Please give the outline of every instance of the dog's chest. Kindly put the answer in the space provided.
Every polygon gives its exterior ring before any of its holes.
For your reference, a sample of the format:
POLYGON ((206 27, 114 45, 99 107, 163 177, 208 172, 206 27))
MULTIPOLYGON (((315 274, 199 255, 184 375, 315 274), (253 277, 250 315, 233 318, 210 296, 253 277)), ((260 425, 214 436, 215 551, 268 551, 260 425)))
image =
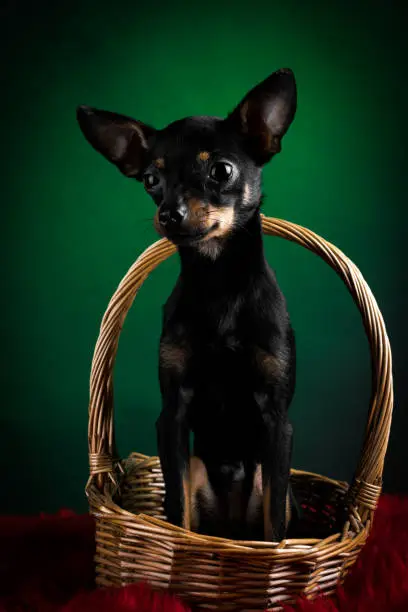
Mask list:
POLYGON ((231 408, 236 412, 240 405, 247 405, 253 396, 254 388, 253 362, 250 349, 237 334, 229 334, 224 337, 215 339, 208 338, 206 342, 200 343, 192 353, 192 368, 196 398, 198 403, 211 404, 212 409, 223 414, 231 408))
POLYGON ((238 329, 228 329, 223 333, 212 333, 209 331, 196 340, 193 352, 193 363, 206 375, 210 374, 214 376, 218 373, 224 372, 224 376, 230 371, 237 371, 237 369, 248 368, 250 364, 250 349, 248 341, 238 329))
POLYGON ((190 426, 196 437, 197 448, 204 454, 209 450, 227 459, 234 457, 243 458, 248 452, 251 456, 254 441, 258 439, 261 431, 260 413, 255 401, 254 391, 255 391, 253 364, 247 348, 238 335, 228 335, 221 341, 213 342, 209 341, 199 347, 193 358, 193 399, 189 408, 188 418, 190 426))

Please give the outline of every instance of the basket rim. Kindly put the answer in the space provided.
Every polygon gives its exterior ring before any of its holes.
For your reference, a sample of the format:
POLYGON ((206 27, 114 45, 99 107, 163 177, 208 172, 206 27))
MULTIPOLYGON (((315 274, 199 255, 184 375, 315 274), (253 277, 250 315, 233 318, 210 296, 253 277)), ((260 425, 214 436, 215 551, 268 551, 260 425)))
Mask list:
MULTIPOLYGON (((345 529, 356 520, 361 526, 371 519, 381 492, 384 460, 388 444, 393 408, 393 386, 391 349, 383 318, 375 298, 358 268, 341 250, 309 229, 288 221, 267 217, 261 214, 263 234, 276 236, 297 243, 320 257, 334 270, 343 281, 360 312, 371 352, 372 372, 372 388, 369 413, 360 458, 348 493, 349 519, 345 529)), ((125 318, 139 289, 150 273, 162 262, 176 252, 176 247, 166 239, 162 238, 147 248, 137 259, 125 275, 111 299, 102 320, 91 366, 88 436, 90 471, 87 489, 94 483, 100 491, 108 481, 115 483, 115 467, 119 458, 116 448, 113 417, 113 372, 120 334, 125 318)))

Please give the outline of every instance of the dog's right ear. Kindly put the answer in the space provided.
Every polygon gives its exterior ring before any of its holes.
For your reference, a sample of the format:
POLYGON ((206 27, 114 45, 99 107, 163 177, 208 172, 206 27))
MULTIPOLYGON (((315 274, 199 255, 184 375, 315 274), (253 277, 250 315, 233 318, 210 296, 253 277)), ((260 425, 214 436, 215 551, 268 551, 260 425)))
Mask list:
POLYGON ((141 180, 145 163, 145 158, 149 139, 155 134, 155 129, 140 122, 123 115, 80 105, 77 109, 77 119, 81 130, 85 137, 94 149, 100 153, 109 161, 115 165, 126 176, 141 180))
POLYGON ((297 102, 297 91, 295 78, 291 69, 280 69, 250 90, 241 102, 229 116, 227 120, 244 138, 245 145, 249 153, 258 164, 263 165, 269 161, 271 157, 281 150, 281 141, 293 120, 296 112, 297 102))

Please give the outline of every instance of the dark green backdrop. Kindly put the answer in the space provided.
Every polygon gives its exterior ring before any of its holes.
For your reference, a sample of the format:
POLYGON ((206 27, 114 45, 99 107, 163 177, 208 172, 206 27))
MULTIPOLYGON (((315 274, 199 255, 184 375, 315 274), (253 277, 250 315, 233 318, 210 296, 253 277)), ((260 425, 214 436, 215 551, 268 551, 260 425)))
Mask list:
MULTIPOLYGON (((407 385, 405 371, 407 283, 406 144, 406 48, 403 15, 392 2, 258 2, 143 3, 101 2, 37 2, 28 8, 19 2, 5 2, 2 7, 1 184, 2 309, 1 512, 53 511, 62 506, 86 509, 83 490, 87 477, 87 399, 90 362, 102 314, 118 282, 139 253, 157 238, 152 227, 153 206, 140 185, 124 178, 87 145, 75 123, 75 107, 79 102, 130 114, 159 127, 188 114, 226 114, 247 90, 281 65, 293 67, 299 90, 298 113, 281 153, 265 171, 265 213, 306 225, 339 246, 360 268, 378 300, 388 327, 394 353, 396 388, 396 409, 385 476, 386 490, 406 490, 407 385)), ((291 413, 296 429, 294 466, 345 479, 350 478, 358 455, 369 397, 370 359, 358 313, 341 282, 323 262, 295 245, 268 237, 266 244, 268 257, 287 297, 298 341, 298 387, 291 413)), ((178 265, 175 256, 152 275, 138 296, 124 328, 115 375, 118 442, 123 456, 132 450, 155 454, 154 423, 160 407, 156 365, 161 306, 177 276, 178 265)))

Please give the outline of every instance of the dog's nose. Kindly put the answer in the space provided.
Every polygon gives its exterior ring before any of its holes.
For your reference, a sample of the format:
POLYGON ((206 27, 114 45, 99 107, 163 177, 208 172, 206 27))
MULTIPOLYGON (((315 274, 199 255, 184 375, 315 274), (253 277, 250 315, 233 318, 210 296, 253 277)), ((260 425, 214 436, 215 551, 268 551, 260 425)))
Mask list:
POLYGON ((159 214, 159 220, 160 224, 164 227, 171 226, 180 226, 187 214, 187 209, 186 205, 182 204, 174 208, 161 210, 159 214))

